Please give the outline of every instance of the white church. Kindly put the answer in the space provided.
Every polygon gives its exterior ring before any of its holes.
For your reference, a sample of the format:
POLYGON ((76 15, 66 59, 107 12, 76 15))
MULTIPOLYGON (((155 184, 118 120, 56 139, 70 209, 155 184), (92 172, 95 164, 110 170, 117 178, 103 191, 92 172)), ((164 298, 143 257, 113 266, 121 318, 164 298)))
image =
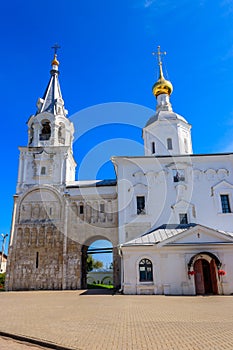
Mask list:
POLYGON ((156 112, 147 122, 143 130, 144 156, 117 156, 112 158, 116 174, 116 180, 75 181, 75 162, 72 149, 74 128, 67 116, 58 79, 58 70, 59 64, 56 53, 52 62, 51 76, 43 98, 38 100, 36 113, 28 121, 28 145, 20 148, 19 175, 15 197, 6 281, 6 290, 71 289, 86 288, 86 273, 85 262, 88 246, 97 239, 108 239, 113 245, 114 284, 125 294, 154 294, 179 295, 220 294, 229 295, 233 294, 233 153, 215 154, 192 154, 191 126, 184 117, 173 111, 170 99, 173 88, 171 82, 165 79, 163 73, 160 48, 158 47, 159 79, 153 86, 153 93, 157 100, 156 112))

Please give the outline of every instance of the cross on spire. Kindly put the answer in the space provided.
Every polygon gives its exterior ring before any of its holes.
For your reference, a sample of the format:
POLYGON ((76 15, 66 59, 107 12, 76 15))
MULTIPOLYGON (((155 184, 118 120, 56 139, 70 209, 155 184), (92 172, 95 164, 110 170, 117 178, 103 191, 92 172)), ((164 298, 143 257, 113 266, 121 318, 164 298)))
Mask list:
POLYGON ((152 55, 157 56, 158 60, 159 67, 160 66, 162 65, 162 61, 161 57, 162 55, 166 55, 167 53, 166 51, 162 52, 161 53, 160 46, 157 47, 158 51, 156 52, 152 52, 152 55))
POLYGON ((54 55, 56 55, 59 48, 60 49, 61 48, 56 42, 56 45, 55 43, 53 47, 51 47, 54 51, 54 55))

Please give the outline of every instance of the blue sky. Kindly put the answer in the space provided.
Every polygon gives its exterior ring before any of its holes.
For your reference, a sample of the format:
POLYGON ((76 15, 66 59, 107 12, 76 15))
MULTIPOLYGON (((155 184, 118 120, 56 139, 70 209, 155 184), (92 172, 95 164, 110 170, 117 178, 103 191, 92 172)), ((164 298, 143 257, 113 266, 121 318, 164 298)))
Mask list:
MULTIPOLYGON (((233 106, 232 97, 233 75, 233 5, 231 0, 151 0, 85 1, 73 0, 52 2, 27 0, 23 1, 15 0, 1 3, 0 35, 1 39, 1 53, 0 57, 1 135, 2 165, 0 174, 2 189, 0 199, 1 214, 0 233, 8 233, 10 229, 11 215, 18 171, 18 145, 27 145, 27 132, 26 121, 36 110, 35 105, 38 97, 42 97, 48 81, 52 51, 50 47, 57 41, 62 48, 59 52, 60 68, 60 82, 64 100, 71 117, 79 111, 96 105, 118 102, 140 105, 147 109, 155 110, 155 100, 151 92, 151 88, 158 75, 156 62, 151 53, 159 45, 168 52, 164 62, 165 76, 173 82, 174 90, 171 99, 174 110, 185 117, 192 125, 193 148, 195 153, 204 153, 233 151, 232 133, 233 129, 233 106)), ((116 114, 103 128, 101 121, 101 113, 97 115, 98 123, 93 130, 85 126, 86 118, 75 119, 78 127, 87 132, 79 135, 74 147, 76 160, 83 166, 79 173, 81 179, 93 175, 107 178, 115 176, 112 170, 106 163, 109 157, 108 143, 113 139, 110 150, 113 154, 141 152, 141 129, 145 124, 148 117, 147 112, 138 113, 134 125, 134 112, 120 116, 120 123, 116 114), (99 169, 91 169, 82 162, 82 157, 96 149, 99 144, 101 150, 108 149, 100 164, 92 164, 99 169), (121 120, 125 118, 125 125, 121 120)))

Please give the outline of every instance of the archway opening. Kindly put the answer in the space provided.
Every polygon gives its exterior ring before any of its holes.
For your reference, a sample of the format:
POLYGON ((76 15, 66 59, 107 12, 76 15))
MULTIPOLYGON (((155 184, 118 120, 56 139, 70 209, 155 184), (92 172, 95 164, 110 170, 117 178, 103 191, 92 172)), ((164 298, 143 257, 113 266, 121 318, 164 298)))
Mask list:
POLYGON ((82 288, 87 289, 113 289, 114 285, 115 285, 114 276, 115 265, 113 255, 113 246, 111 242, 107 240, 103 239, 97 239, 89 244, 91 245, 83 245, 82 250, 82 288))
POLYGON ((216 261, 211 256, 207 255, 204 256, 202 255, 196 257, 193 267, 195 272, 195 283, 196 293, 197 295, 210 294, 219 294, 219 288, 218 283, 219 285, 217 270, 216 261))

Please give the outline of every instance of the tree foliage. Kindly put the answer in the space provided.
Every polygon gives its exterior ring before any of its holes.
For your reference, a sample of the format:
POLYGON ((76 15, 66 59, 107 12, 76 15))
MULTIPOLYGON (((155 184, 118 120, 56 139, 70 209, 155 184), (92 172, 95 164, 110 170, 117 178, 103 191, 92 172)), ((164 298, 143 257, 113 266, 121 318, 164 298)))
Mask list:
POLYGON ((87 261, 87 272, 89 272, 93 270, 94 269, 99 269, 103 267, 103 262, 96 260, 95 260, 91 254, 88 254, 87 261))

